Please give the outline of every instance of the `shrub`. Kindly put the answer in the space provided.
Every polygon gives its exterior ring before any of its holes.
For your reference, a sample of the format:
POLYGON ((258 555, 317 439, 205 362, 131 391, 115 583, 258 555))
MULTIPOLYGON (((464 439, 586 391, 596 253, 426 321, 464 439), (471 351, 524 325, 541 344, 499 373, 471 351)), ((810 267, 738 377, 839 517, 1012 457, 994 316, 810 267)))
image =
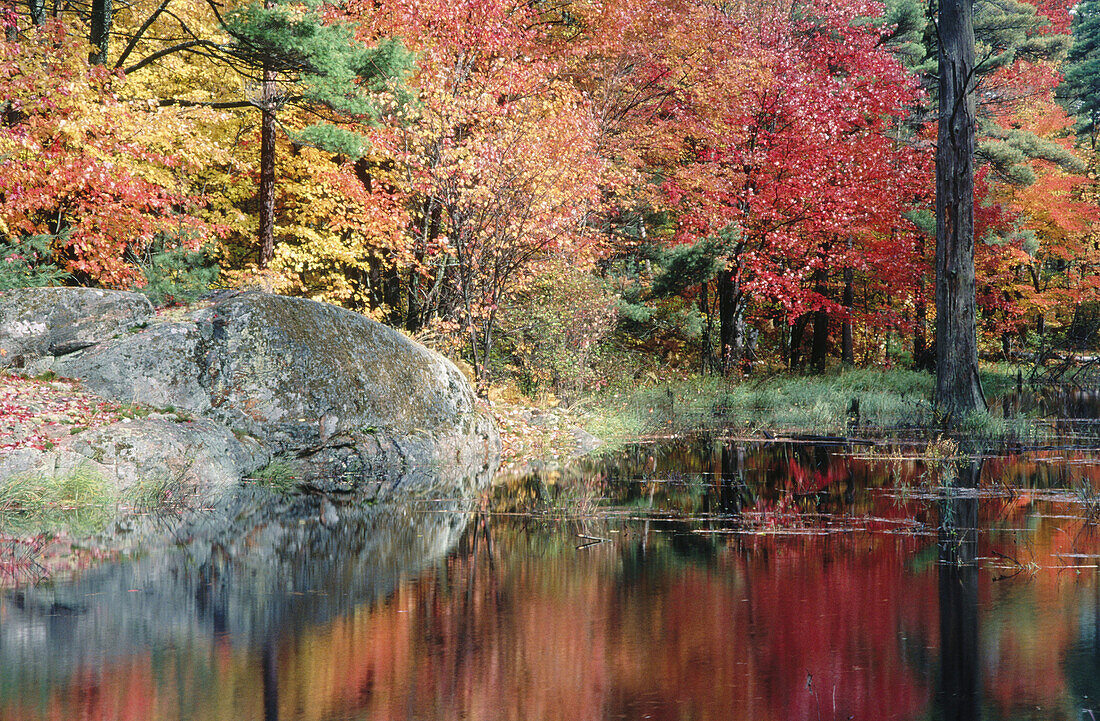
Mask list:
POLYGON ((572 268, 563 262, 551 262, 538 278, 501 311, 499 325, 500 331, 498 348, 506 365, 526 393, 548 390, 572 400, 599 383, 595 370, 602 343, 615 324, 617 299, 599 279, 584 271, 572 268))

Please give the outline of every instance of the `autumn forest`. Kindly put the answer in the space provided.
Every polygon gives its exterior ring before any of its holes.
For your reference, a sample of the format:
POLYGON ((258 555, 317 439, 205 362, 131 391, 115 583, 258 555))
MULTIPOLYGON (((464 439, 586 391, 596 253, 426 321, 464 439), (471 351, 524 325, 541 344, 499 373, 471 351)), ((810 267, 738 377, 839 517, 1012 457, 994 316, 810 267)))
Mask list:
MULTIPOLYGON (((618 377, 700 372, 742 375, 763 367, 822 371, 835 365, 936 366, 936 156, 941 94, 938 51, 945 23, 935 0, 527 0, 220 1, 216 0, 13 0, 0 10, 0 288, 60 284, 143 289, 162 305, 190 301, 214 288, 253 287, 332 302, 369 315, 467 361, 481 390, 507 376, 523 389, 574 397, 618 377)), ((1089 352, 1100 343, 1100 237, 1095 174, 1100 113, 1100 1, 978 0, 973 4, 974 60, 967 87, 975 109, 973 212, 977 355, 1022 362, 1052 350, 1089 352)))

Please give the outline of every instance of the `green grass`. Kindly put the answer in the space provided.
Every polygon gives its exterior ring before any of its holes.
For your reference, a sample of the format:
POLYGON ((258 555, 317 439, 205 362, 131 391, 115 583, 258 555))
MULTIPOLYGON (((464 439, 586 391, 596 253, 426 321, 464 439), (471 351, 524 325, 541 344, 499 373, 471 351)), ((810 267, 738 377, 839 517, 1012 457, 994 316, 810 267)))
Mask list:
POLYGON ((109 482, 97 471, 88 464, 83 464, 67 473, 54 476, 31 474, 20 474, 0 481, 0 524, 9 531, 36 532, 65 528, 82 532, 98 531, 108 522, 114 511, 114 500, 109 482))
POLYGON ((297 489, 298 481, 294 467, 286 461, 276 459, 263 468, 255 472, 248 480, 279 493, 286 494, 297 489))
POLYGON ((121 504, 131 510, 146 513, 180 512, 188 508, 191 500, 191 490, 184 478, 184 473, 179 473, 173 476, 156 476, 142 479, 124 491, 121 504))
MULTIPOLYGON (((586 421, 586 430, 609 441, 642 436, 713 430, 758 434, 764 431, 777 435, 787 433, 839 435, 930 430, 938 425, 932 404, 935 380, 934 375, 906 370, 848 369, 815 376, 769 375, 732 382, 715 376, 698 376, 682 381, 648 386, 598 399, 586 421), (854 400, 858 400, 858 422, 852 410, 854 400)), ((965 435, 999 438, 1032 438, 1043 431, 1027 417, 1004 418, 993 413, 984 413, 965 419, 956 431, 965 435)), ((993 400, 1015 388, 1015 367, 995 366, 982 373, 988 399, 993 400)))

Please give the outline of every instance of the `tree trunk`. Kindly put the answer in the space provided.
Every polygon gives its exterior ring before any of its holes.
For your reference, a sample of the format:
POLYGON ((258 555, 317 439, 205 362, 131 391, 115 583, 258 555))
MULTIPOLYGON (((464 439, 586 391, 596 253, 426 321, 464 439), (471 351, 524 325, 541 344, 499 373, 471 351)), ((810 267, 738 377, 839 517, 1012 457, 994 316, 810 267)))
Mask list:
MULTIPOLYGON (((815 373, 823 373, 825 370, 828 345, 829 317, 827 311, 823 308, 819 308, 813 315, 813 332, 811 350, 811 364, 815 373)), ((827 292, 827 272, 823 269, 819 269, 814 273, 815 292, 824 297, 827 292)))
POLYGON ((94 47, 89 55, 89 61, 94 64, 102 65, 106 63, 109 41, 109 36, 112 25, 113 13, 113 7, 112 0, 92 0, 89 42, 94 47))
POLYGON ((842 364, 849 366, 854 365, 854 343, 852 315, 854 303, 854 272, 851 266, 844 268, 843 275, 844 285, 843 289, 842 302, 846 309, 846 314, 842 328, 842 364))
POLYGON ((709 281, 704 281, 701 285, 698 301, 699 305, 699 310, 705 319, 705 322, 702 330, 701 355, 700 366, 701 372, 706 373, 711 367, 712 322, 709 307, 709 281))
POLYGON ((275 182, 276 125, 275 106, 276 87, 274 71, 264 68, 261 88, 262 106, 260 157, 258 237, 260 250, 259 268, 267 268, 274 257, 275 182))
MULTIPOLYGON (((934 358, 929 351, 927 339, 927 305, 925 299, 925 276, 923 270, 919 274, 915 308, 913 347, 913 357, 914 369, 920 371, 934 371, 934 358)), ((921 232, 918 236, 918 257, 923 261, 925 254, 925 237, 921 232)))
MULTIPOLYGON (((277 97, 276 74, 269 63, 264 63, 262 67, 261 96, 261 124, 260 169, 258 196, 258 237, 260 248, 259 268, 263 269, 268 267, 274 256, 275 181, 276 127, 276 105, 277 97)), ((274 8, 274 0, 264 0, 264 9, 274 8)))
POLYGON ((45 23, 46 15, 45 0, 28 0, 28 6, 30 18, 33 25, 40 26, 45 23))
POLYGON ((973 28, 973 0, 941 0, 939 23, 939 124, 936 163, 936 185, 937 193, 936 302, 937 384, 935 402, 939 414, 950 424, 972 412, 986 408, 978 372, 974 261, 973 197, 974 187, 975 104, 972 92, 975 44, 973 28))
POLYGON ((794 370, 801 367, 802 355, 801 345, 805 334, 805 330, 810 321, 811 313, 804 313, 796 319, 794 323, 791 327, 790 344, 788 359, 789 370, 794 370))
POLYGON ((743 331, 744 319, 741 307, 739 285, 733 278, 731 270, 727 268, 719 275, 718 286, 720 325, 720 363, 723 374, 729 374, 740 362, 743 342, 743 331))

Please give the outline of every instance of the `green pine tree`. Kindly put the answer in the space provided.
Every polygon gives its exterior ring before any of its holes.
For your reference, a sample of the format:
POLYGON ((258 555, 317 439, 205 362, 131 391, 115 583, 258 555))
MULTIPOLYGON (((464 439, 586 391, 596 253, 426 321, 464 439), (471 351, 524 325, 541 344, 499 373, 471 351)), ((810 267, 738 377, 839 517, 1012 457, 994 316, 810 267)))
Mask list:
POLYGON ((1078 133, 1088 137, 1092 148, 1096 147, 1097 136, 1100 131, 1100 0, 1085 0, 1075 7, 1072 29, 1073 41, 1064 66, 1065 78, 1063 93, 1068 99, 1069 110, 1078 118, 1078 133))
MULTIPOLYGON (((1061 146, 1025 130, 1003 128, 982 108, 995 106, 1011 94, 993 84, 991 73, 1018 60, 1063 60, 1070 47, 1070 36, 1038 32, 1050 23, 1038 13, 1035 6, 1023 0, 974 0, 974 16, 976 93, 978 97, 978 133, 977 160, 988 165, 1000 181, 1016 185, 1028 185, 1036 179, 1027 162, 1034 159, 1048 160, 1071 172, 1083 172, 1081 161, 1061 146)), ((933 21, 939 11, 938 0, 888 0, 886 13, 889 30, 883 39, 912 71, 920 75, 931 97, 935 100, 937 89, 936 27, 933 21)), ((1100 6, 1098 0, 1090 0, 1082 5, 1100 6)), ((1094 59, 1095 66, 1100 70, 1100 59, 1094 59)), ((1095 36, 1100 39, 1100 24, 1095 36)))
POLYGON ((285 0, 265 0, 244 5, 222 16, 211 2, 220 23, 233 41, 218 49, 237 70, 258 83, 259 97, 252 100, 262 113, 260 159, 258 237, 260 248, 260 267, 266 267, 274 256, 274 234, 275 140, 278 110, 288 105, 308 108, 321 120, 297 132, 284 129, 294 142, 355 158, 365 155, 369 144, 364 137, 337 124, 334 120, 350 118, 369 123, 377 114, 373 99, 379 91, 389 90, 400 96, 401 82, 412 66, 411 55, 396 38, 382 41, 370 48, 355 40, 355 28, 349 24, 324 22, 316 2, 305 6, 285 0))

